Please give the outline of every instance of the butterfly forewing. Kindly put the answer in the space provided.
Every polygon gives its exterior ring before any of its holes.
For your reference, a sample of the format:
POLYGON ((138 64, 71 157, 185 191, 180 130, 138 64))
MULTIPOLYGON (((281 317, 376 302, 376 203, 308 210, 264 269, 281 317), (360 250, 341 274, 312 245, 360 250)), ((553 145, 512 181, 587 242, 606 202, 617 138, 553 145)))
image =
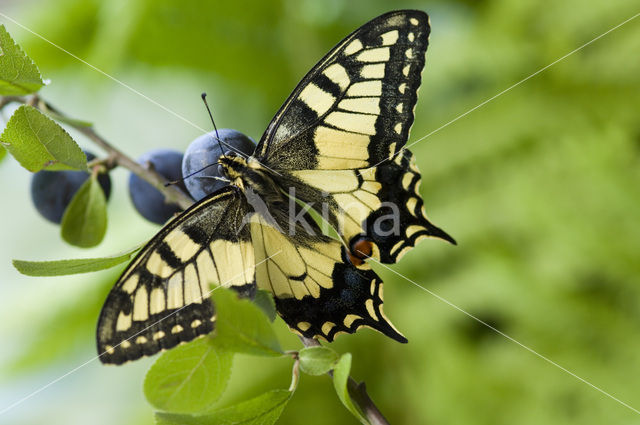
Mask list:
POLYGON ((232 287, 245 295, 255 291, 255 262, 248 229, 242 227, 242 220, 247 211, 247 207, 241 194, 236 189, 226 188, 199 203, 165 226, 141 251, 125 271, 110 293, 102 309, 97 332, 98 350, 104 363, 121 363, 158 352, 212 331, 214 327, 215 311, 210 298, 211 284, 232 287))
POLYGON ((398 11, 383 15, 367 23, 343 40, 308 73, 282 107, 263 136, 256 152, 261 160, 282 170, 291 169, 345 169, 360 168, 377 163, 393 154, 406 142, 411 125, 428 41, 429 29, 427 14, 417 11, 398 11), (310 155, 302 155, 300 150, 306 151, 310 155))

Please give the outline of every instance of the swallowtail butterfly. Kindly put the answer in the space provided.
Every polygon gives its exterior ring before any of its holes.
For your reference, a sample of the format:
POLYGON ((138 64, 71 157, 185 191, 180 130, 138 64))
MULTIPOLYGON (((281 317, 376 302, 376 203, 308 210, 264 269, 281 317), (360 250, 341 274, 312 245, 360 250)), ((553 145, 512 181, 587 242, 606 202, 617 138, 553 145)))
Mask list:
POLYGON ((369 256, 383 263, 394 263, 425 237, 437 237, 455 243, 451 237, 427 220, 418 190, 420 175, 411 152, 403 148, 410 132, 430 31, 428 16, 420 11, 405 10, 387 13, 368 22, 341 41, 302 79, 268 126, 251 157, 223 154, 218 163, 231 184, 203 199, 164 226, 127 267, 108 296, 101 313, 96 334, 101 361, 118 364, 152 354, 213 331, 216 318, 214 306, 209 296, 211 284, 229 287, 249 296, 258 288, 272 292, 278 312, 292 330, 304 336, 332 341, 338 333, 352 333, 365 325, 401 342, 407 341, 383 315, 382 282, 365 260, 369 256), (316 209, 338 231, 340 241, 324 235, 307 212, 308 205, 316 209), (293 204, 295 216, 307 219, 304 225, 291 218, 293 204), (292 192, 298 202, 291 202, 292 192))

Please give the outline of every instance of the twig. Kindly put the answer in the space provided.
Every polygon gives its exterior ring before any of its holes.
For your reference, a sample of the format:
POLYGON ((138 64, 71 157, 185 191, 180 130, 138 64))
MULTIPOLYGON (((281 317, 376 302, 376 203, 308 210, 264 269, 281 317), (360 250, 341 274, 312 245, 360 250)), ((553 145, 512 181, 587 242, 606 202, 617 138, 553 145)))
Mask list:
MULTIPOLYGON (((71 126, 91 140, 107 152, 113 163, 121 166, 129 170, 149 183, 164 194, 167 203, 174 203, 178 205, 183 209, 188 209, 195 201, 175 185, 169 186, 165 186, 168 180, 151 168, 146 168, 129 157, 113 146, 103 137, 96 132, 92 126, 74 125, 70 119, 67 124, 71 126)), ((55 108, 47 102, 46 102, 36 95, 29 97, 8 96, 0 98, 0 109, 10 103, 15 102, 24 104, 28 104, 46 113, 50 112, 67 119, 71 117, 69 117, 55 108)))
MULTIPOLYGON (((364 382, 357 383, 352 377, 349 377, 347 384, 347 388, 352 400, 359 408, 371 425, 390 425, 387 420, 377 407, 366 391, 366 386, 364 382)), ((317 340, 300 336, 300 339, 305 347, 311 347, 322 346, 317 340)), ((332 370, 328 373, 332 376, 332 370)))
POLYGON ((357 383, 353 378, 349 377, 347 386, 353 402, 361 409, 364 415, 372 425, 389 425, 389 423, 374 403, 367 393, 365 382, 357 383))

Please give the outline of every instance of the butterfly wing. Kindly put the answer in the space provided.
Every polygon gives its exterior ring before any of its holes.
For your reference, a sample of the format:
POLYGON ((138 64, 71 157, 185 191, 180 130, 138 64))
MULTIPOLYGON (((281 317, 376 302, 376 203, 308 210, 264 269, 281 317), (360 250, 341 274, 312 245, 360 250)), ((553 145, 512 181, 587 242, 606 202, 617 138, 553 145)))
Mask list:
MULTIPOLYGON (((274 297, 278 313, 294 332, 309 338, 322 338, 330 342, 340 333, 352 333, 364 326, 372 328, 400 342, 408 342, 386 318, 382 309, 383 285, 381 280, 366 263, 357 268, 347 260, 348 253, 343 245, 338 241, 323 235, 311 217, 305 216, 305 228, 297 223, 286 222, 286 211, 278 211, 276 205, 272 205, 270 213, 276 214, 276 218, 268 220, 259 213, 253 214, 249 220, 256 261, 256 281, 259 288, 271 292, 274 297)), ((300 208, 295 213, 300 215, 300 208)))
POLYGON ((255 290, 255 270, 254 253, 248 228, 242 226, 242 220, 249 211, 244 198, 237 188, 227 187, 204 199, 167 224, 140 252, 123 273, 109 294, 100 315, 97 331, 98 350, 102 362, 119 364, 167 349, 213 331, 216 316, 213 304, 209 296, 211 283, 235 289, 243 294, 252 294, 255 290))
POLYGON ((353 251, 357 243, 363 240, 373 242, 371 255, 386 263, 396 262, 410 248, 426 236, 436 236, 453 242, 452 238, 427 220, 418 190, 420 175, 410 152, 403 149, 414 119, 413 110, 416 103, 430 30, 427 15, 419 11, 396 11, 377 17, 347 37, 322 59, 305 77, 279 111, 263 136, 256 150, 258 160, 278 173, 274 177, 282 187, 290 187, 296 191, 292 195, 310 204, 319 211, 322 203, 329 203, 329 220, 353 251))

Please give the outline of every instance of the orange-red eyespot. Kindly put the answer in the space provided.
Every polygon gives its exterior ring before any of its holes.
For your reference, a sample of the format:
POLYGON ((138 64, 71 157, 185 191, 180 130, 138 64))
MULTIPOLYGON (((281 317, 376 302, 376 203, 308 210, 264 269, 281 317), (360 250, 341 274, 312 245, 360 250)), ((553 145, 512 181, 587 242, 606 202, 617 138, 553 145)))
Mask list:
POLYGON ((367 239, 360 237, 360 238, 353 240, 351 244, 351 248, 348 254, 350 262, 355 266, 359 266, 363 264, 365 259, 371 256, 373 249, 373 242, 367 239))
POLYGON ((363 260, 357 257, 350 253, 348 253, 348 257, 350 262, 355 266, 360 266, 363 264, 363 260))

